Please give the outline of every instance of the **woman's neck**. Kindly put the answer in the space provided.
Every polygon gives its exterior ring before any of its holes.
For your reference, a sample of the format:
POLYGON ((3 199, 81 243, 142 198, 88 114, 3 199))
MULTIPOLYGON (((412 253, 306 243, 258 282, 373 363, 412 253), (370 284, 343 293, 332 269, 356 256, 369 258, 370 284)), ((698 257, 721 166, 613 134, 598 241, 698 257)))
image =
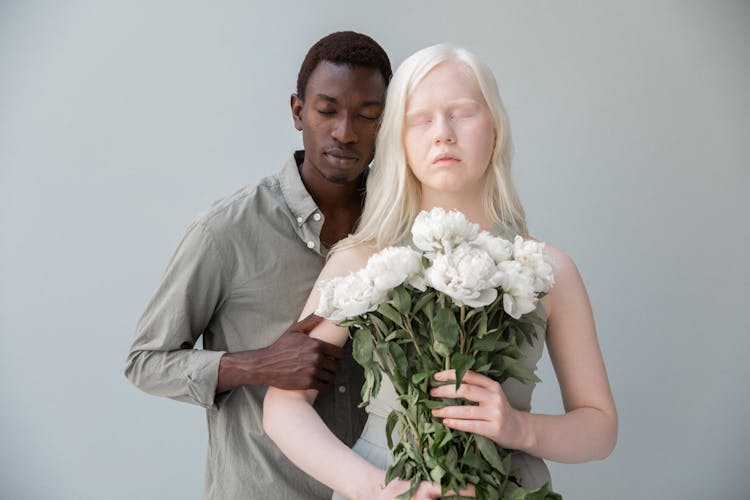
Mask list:
POLYGON ((440 207, 446 210, 456 210, 462 212, 470 222, 479 224, 481 230, 488 230, 493 224, 491 220, 485 212, 482 202, 482 196, 468 196, 464 193, 442 193, 423 192, 419 210, 429 210, 435 207, 440 207))

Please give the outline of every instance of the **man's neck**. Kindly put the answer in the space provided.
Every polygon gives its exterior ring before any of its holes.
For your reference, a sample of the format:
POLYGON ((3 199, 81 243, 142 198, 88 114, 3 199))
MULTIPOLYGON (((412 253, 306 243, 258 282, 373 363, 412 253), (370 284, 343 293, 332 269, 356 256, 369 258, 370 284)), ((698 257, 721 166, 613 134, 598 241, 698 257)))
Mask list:
POLYGON ((322 177, 316 169, 304 163, 300 166, 301 180, 324 216, 324 223, 320 236, 321 241, 324 245, 329 247, 353 232, 355 226, 361 215, 365 194, 365 178, 364 173, 349 183, 334 183, 322 177))
POLYGON ((303 163, 300 168, 300 173, 303 184, 321 210, 325 215, 340 211, 361 210, 361 206, 364 196, 364 173, 351 182, 343 183, 335 183, 326 179, 319 174, 316 169, 303 163))

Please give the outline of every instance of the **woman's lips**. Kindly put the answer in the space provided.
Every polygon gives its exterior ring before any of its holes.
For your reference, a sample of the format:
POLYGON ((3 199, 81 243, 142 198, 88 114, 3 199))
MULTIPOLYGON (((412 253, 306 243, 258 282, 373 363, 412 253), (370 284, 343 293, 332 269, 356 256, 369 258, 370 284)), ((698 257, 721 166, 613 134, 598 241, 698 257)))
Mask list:
POLYGON ((459 158, 451 154, 447 153, 441 153, 435 157, 432 163, 436 166, 447 166, 455 164, 461 161, 459 158))

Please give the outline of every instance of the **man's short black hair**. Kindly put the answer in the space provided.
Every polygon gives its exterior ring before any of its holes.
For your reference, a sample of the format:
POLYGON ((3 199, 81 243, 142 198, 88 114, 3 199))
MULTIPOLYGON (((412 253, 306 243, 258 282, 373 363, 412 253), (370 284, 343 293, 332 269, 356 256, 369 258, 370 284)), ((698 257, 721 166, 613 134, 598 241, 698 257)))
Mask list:
POLYGON ((328 61, 332 63, 351 66, 361 66, 379 70, 387 86, 393 74, 388 56, 382 47, 369 36, 351 31, 341 31, 332 33, 321 39, 310 48, 300 68, 297 81, 297 95, 303 100, 306 84, 311 74, 321 61, 328 61))

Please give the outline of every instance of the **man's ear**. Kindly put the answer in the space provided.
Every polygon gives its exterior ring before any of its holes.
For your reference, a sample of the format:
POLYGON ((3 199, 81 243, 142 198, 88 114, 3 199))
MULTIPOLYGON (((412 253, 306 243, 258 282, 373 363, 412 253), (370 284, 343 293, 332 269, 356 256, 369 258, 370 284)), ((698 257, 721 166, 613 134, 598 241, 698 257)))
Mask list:
POLYGON ((302 119, 301 115, 304 104, 303 100, 296 94, 291 94, 290 100, 290 104, 295 128, 299 131, 301 131, 303 127, 302 119))

